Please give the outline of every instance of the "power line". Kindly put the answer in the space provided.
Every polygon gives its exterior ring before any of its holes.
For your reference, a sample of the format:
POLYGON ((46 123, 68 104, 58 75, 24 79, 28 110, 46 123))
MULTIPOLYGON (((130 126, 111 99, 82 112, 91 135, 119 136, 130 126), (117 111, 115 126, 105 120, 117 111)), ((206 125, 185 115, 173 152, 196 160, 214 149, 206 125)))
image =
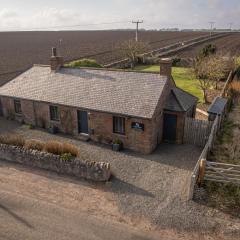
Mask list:
POLYGON ((135 37, 137 43, 138 40, 138 34, 139 24, 143 23, 143 20, 139 21, 139 20, 135 21, 132 21, 133 24, 136 24, 136 36, 135 37))

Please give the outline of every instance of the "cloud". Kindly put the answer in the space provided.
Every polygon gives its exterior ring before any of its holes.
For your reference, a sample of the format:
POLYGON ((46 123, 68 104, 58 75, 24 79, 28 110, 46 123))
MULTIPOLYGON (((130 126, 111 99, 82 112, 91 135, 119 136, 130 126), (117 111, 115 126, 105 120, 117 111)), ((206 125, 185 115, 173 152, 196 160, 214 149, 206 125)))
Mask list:
POLYGON ((14 18, 18 15, 17 14, 16 12, 9 9, 4 9, 0 11, 0 17, 1 19, 8 18, 14 18))
POLYGON ((13 28, 16 28, 20 26, 20 23, 18 19, 18 15, 17 12, 13 11, 9 9, 4 9, 0 11, 0 31, 1 29, 5 30, 13 28))
POLYGON ((0 30, 14 27, 20 29, 44 29, 51 28, 55 26, 63 26, 82 25, 74 28, 62 28, 65 29, 97 29, 120 28, 127 28, 134 27, 130 22, 132 19, 143 19, 144 23, 140 27, 157 29, 170 27, 187 28, 196 28, 209 27, 208 21, 216 21, 216 27, 226 27, 228 22, 234 22, 237 28, 238 17, 240 10, 240 4, 239 0, 169 0, 117 0, 107 1, 107 0, 83 2, 83 0, 68 0, 68 4, 63 3, 56 5, 56 0, 51 0, 51 5, 42 0, 42 3, 39 2, 37 7, 33 4, 32 8, 22 3, 22 8, 15 11, 8 9, 0 10, 0 30), (90 25, 105 22, 117 22, 119 21, 130 21, 126 24, 90 25))

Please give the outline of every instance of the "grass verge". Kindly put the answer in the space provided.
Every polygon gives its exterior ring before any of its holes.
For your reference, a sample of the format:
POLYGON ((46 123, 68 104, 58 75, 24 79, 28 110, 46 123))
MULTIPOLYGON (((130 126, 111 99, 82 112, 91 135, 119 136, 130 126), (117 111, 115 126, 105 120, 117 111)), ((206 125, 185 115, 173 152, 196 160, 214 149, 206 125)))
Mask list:
MULTIPOLYGON (((199 98, 199 102, 203 103, 203 95, 201 90, 198 86, 198 81, 197 79, 193 79, 190 73, 190 69, 189 68, 177 67, 173 67, 173 71, 172 74, 177 86, 182 89, 199 98)), ((150 66, 144 65, 140 65, 135 67, 135 70, 140 71, 146 71, 159 72, 160 68, 158 65, 148 65, 150 66)))

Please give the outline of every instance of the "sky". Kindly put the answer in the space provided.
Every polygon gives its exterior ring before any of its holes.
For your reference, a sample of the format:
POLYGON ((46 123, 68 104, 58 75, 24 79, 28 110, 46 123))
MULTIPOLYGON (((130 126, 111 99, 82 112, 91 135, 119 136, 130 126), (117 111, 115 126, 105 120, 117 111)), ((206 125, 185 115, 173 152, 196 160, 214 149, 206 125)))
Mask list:
POLYGON ((0 31, 31 30, 85 30, 104 29, 135 28, 131 21, 139 19, 145 21, 139 27, 149 29, 174 28, 178 28, 182 29, 189 28, 209 28, 209 22, 214 20, 216 28, 229 28, 229 23, 232 22, 234 28, 240 29, 240 22, 239 18, 240 8, 240 0, 88 0, 30 0, 0 0, 0 31))

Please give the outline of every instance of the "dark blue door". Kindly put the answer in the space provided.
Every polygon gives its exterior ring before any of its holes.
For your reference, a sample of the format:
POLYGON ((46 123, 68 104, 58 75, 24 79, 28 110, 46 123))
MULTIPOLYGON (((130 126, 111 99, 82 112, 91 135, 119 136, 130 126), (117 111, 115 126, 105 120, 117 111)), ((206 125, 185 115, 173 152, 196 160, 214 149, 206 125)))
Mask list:
POLYGON ((163 141, 168 142, 172 142, 172 143, 176 141, 176 132, 177 120, 177 116, 173 114, 164 114, 163 132, 163 141))
POLYGON ((88 112, 86 111, 79 111, 77 112, 78 118, 78 129, 79 133, 83 133, 88 134, 88 112))

